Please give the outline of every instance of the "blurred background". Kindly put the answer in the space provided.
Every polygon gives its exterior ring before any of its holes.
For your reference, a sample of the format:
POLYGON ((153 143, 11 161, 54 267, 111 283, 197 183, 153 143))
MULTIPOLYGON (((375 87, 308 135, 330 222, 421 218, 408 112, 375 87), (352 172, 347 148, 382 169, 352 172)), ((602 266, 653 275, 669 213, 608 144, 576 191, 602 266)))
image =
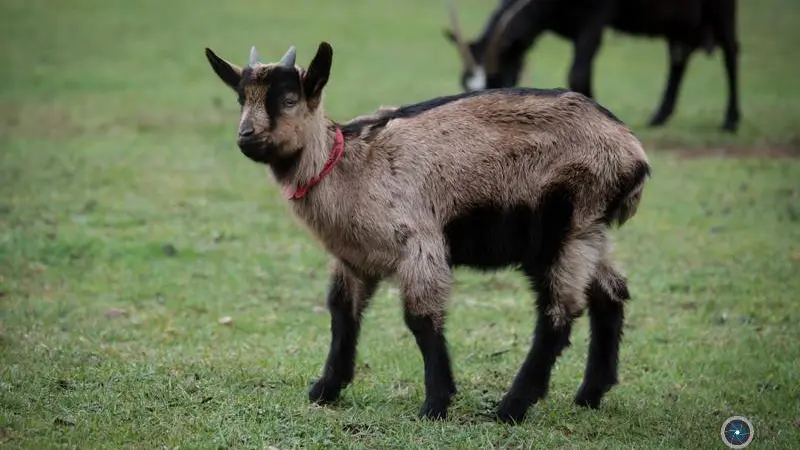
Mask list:
MULTIPOLYGON (((586 319, 578 321, 571 347, 557 363, 549 399, 533 407, 525 424, 515 427, 498 426, 486 416, 510 384, 526 352, 535 317, 525 281, 511 271, 487 275, 459 270, 447 329, 460 391, 446 424, 417 422, 415 416, 423 395, 422 360, 403 322, 397 292, 390 283, 382 287, 365 319, 355 382, 337 407, 313 408, 306 402, 307 383, 321 371, 329 340, 324 298, 327 287, 327 256, 294 220, 263 167, 248 162, 234 145, 239 110, 234 94, 213 74, 203 53, 205 46, 236 64, 246 64, 250 46, 256 45, 264 61, 274 61, 295 44, 298 65, 307 66, 321 40, 334 46, 334 62, 324 104, 332 119, 343 121, 385 105, 399 105, 459 92, 460 59, 441 31, 450 25, 443 2, 414 0, 279 1, 5 0, 0 5, 0 444, 15 448, 257 448, 322 447, 407 448, 472 447, 721 448, 719 430, 727 416, 744 415, 754 422, 757 437, 752 448, 790 448, 800 440, 800 341, 798 293, 800 289, 800 57, 800 3, 794 0, 739 1, 741 125, 735 136, 718 131, 727 99, 721 52, 692 55, 672 120, 659 130, 645 126, 661 97, 669 60, 664 40, 629 37, 608 30, 594 63, 594 97, 632 127, 645 144, 655 168, 638 216, 616 234, 617 251, 633 291, 620 365, 620 382, 598 412, 574 409, 569 402, 580 381, 586 354, 586 319)), ((566 41, 546 33, 529 53, 523 87, 565 87, 573 48, 566 41)), ((465 36, 477 37, 497 1, 461 0, 457 3, 465 36)))

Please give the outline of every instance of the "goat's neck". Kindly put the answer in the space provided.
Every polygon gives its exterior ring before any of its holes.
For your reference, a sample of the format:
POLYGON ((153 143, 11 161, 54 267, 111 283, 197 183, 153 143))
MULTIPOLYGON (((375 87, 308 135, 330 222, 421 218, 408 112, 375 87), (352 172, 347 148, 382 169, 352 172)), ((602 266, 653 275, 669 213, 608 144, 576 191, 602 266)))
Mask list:
POLYGON ((282 179, 277 179, 282 187, 293 191, 306 184, 310 180, 321 172, 325 164, 329 158, 334 144, 335 130, 332 122, 326 119, 316 121, 308 133, 305 140, 305 146, 296 164, 295 168, 282 179))
MULTIPOLYGON (((548 24, 552 21, 551 15, 556 7, 555 2, 539 2, 531 6, 532 11, 526 12, 518 11, 516 15, 525 14, 527 22, 525 26, 514 30, 513 38, 509 33, 509 29, 502 31, 505 35, 501 39, 506 42, 506 47, 514 41, 516 41, 527 48, 533 44, 538 38, 543 33, 548 29, 548 24)), ((486 24, 477 38, 476 42, 479 48, 481 54, 486 51, 491 40, 499 25, 499 21, 509 8, 513 8, 517 2, 503 2, 492 12, 490 17, 486 24)))
MULTIPOLYGON (((321 237, 326 240, 323 235, 344 226, 351 220, 355 201, 354 195, 359 191, 354 187, 359 185, 359 177, 363 170, 366 148, 357 140, 352 141, 344 140, 344 156, 329 174, 317 184, 311 188, 304 198, 291 201, 294 212, 298 215, 321 237)), ((337 124, 326 118, 322 123, 320 136, 313 149, 309 146, 297 172, 296 180, 303 180, 293 186, 302 186, 305 181, 318 174, 329 157, 334 141, 337 124)))

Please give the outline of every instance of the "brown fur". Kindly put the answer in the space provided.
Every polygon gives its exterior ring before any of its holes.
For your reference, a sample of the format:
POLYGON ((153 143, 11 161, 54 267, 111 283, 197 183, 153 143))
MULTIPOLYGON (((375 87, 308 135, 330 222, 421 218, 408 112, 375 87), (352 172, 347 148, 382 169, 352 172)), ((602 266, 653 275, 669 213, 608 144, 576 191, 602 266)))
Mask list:
MULTIPOLYGON (((470 206, 490 203, 508 206, 523 203, 535 207, 540 193, 550 185, 565 185, 576 193, 576 212, 573 225, 575 231, 564 257, 564 268, 558 272, 566 291, 562 313, 578 314, 586 303, 581 293, 600 258, 599 249, 605 245, 605 235, 595 227, 619 180, 632 175, 638 161, 647 161, 639 142, 624 128, 597 111, 582 95, 570 93, 557 97, 513 97, 498 93, 456 101, 409 119, 393 119, 369 146, 353 139, 346 144, 346 156, 340 168, 303 200, 291 203, 294 211, 312 230, 329 252, 367 273, 383 277, 394 275, 407 294, 423 285, 442 296, 449 290, 450 277, 441 230, 443 225, 470 206), (397 239, 397 230, 403 230, 404 239, 397 239)), ((634 211, 638 196, 626 200, 623 217, 627 219, 634 211)), ((432 305, 413 306, 439 315, 443 313, 441 300, 432 305)), ((328 145, 320 151, 326 155, 328 145)))

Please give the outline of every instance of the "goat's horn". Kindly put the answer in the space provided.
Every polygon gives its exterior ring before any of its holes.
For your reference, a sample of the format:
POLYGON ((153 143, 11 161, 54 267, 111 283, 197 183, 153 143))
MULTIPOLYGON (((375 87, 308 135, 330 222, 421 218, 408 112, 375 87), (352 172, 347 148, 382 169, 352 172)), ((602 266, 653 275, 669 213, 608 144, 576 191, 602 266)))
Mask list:
POLYGON ((531 2, 531 0, 517 0, 516 3, 512 4, 501 16, 496 23, 494 30, 491 35, 483 57, 483 64, 486 69, 487 74, 492 74, 496 73, 499 60, 500 47, 503 34, 511 22, 521 10, 531 2))
POLYGON ((296 58, 296 48, 292 44, 282 58, 279 64, 289 67, 294 67, 296 58))
POLYGON ((249 59, 249 65, 253 65, 259 62, 260 62, 260 57, 257 51, 255 46, 254 45, 251 49, 249 59))
POLYGON ((446 7, 449 13, 452 30, 463 63, 466 69, 470 71, 474 70, 476 68, 477 64, 461 32, 457 12, 452 0, 446 0, 446 7))

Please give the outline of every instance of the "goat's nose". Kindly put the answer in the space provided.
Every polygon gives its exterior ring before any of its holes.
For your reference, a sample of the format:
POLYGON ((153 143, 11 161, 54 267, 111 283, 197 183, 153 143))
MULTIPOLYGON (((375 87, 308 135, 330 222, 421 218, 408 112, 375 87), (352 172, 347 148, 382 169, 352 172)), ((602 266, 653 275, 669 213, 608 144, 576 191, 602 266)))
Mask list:
POLYGON ((239 130, 238 135, 241 138, 248 138, 253 136, 254 132, 254 128, 252 127, 244 127, 239 130))

